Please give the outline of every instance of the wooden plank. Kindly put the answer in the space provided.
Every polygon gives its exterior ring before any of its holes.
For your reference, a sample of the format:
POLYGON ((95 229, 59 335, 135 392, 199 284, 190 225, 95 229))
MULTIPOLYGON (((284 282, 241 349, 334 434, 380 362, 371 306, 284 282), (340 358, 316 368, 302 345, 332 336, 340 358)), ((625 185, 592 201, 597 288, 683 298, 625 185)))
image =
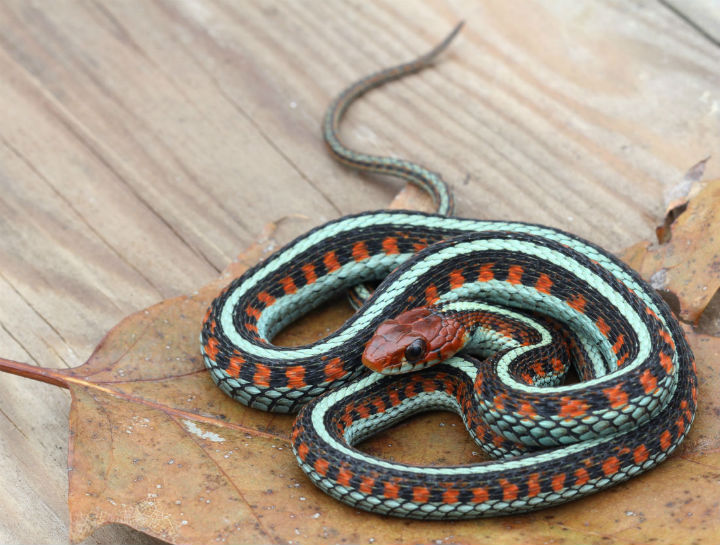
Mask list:
POLYGON ((720 46, 720 5, 716 2, 708 2, 704 0, 661 0, 661 3, 674 12, 692 28, 716 46, 720 46))
MULTIPOLYGON (((18 0, 0 5, 0 104, 3 114, 0 148, 0 344, 3 356, 50 366, 74 366, 85 360, 106 330, 130 312, 207 283, 267 222, 283 218, 283 240, 332 217, 386 205, 400 183, 357 175, 329 160, 320 137, 319 122, 330 99, 349 82, 382 66, 409 59, 436 43, 461 17, 468 22, 462 34, 434 68, 373 93, 350 111, 342 132, 348 143, 366 151, 413 158, 444 174, 456 190, 459 215, 543 222, 569 230, 615 250, 649 236, 663 205, 663 193, 678 182, 687 168, 720 148, 720 49, 665 5, 649 2, 573 2, 536 3, 451 1, 358 3, 170 2, 57 3, 52 10, 18 0)), ((60 390, 4 375, 0 379, 0 464, 11 469, 0 474, 0 542, 60 542, 67 541, 66 476, 68 395, 60 390)), ((94 542, 149 542, 149 537, 114 527, 94 535, 94 542)), ((707 177, 720 176, 720 165, 715 157, 707 165, 707 177)))

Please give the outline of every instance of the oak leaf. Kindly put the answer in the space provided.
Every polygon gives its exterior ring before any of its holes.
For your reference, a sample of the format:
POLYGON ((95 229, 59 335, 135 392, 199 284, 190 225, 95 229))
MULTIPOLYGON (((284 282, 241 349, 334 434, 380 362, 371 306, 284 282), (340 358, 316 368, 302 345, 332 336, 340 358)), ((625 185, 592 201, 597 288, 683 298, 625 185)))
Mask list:
MULTIPOLYGON (((720 179, 707 183, 699 189, 691 200, 672 203, 666 216, 673 220, 658 228, 658 243, 642 241, 624 251, 624 260, 650 282, 653 287, 663 295, 681 320, 698 325, 705 310, 720 292, 720 179)), ((713 333, 720 334, 720 328, 714 328, 713 333)), ((720 309, 710 309, 716 314, 720 309)))
MULTIPOLYGON (((569 504, 525 515, 449 523, 401 520, 361 512, 333 500, 316 489, 299 470, 288 444, 293 416, 263 413, 235 403, 214 386, 200 358, 198 337, 202 318, 212 298, 224 285, 267 253, 268 237, 243 253, 218 280, 188 296, 171 299, 130 316, 113 328, 84 365, 70 370, 46 369, 0 359, 0 369, 66 387, 71 391, 69 474, 69 503, 72 541, 79 542, 105 523, 120 523, 172 543, 456 543, 532 544, 537 543, 658 543, 711 542, 720 532, 717 499, 720 493, 717 475, 720 470, 720 375, 714 367, 720 354, 720 339, 686 330, 697 357, 701 399, 696 421, 687 440, 673 457, 653 471, 607 491, 569 504)), ((362 449, 380 456, 408 462, 433 464, 472 463, 482 459, 456 416, 445 413, 429 413, 379 435, 363 444, 362 449)), ((303 344, 322 337, 340 324, 352 310, 341 300, 311 314, 282 333, 278 343, 303 344)))

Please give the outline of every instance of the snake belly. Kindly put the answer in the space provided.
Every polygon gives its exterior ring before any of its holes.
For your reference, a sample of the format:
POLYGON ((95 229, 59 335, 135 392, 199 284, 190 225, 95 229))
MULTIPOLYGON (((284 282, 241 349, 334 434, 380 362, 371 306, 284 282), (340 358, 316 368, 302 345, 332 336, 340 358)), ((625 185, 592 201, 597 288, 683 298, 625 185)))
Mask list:
POLYGON ((692 355, 680 327, 663 300, 627 266, 597 246, 560 230, 530 224, 463 219, 399 211, 364 213, 329 222, 300 237, 232 282, 211 305, 202 330, 202 352, 213 379, 226 393, 246 405, 267 411, 292 412, 302 409, 293 428, 293 448, 301 467, 316 485, 341 501, 365 510, 404 517, 449 519, 515 513, 545 507, 596 492, 657 465, 677 447, 690 428, 696 408, 697 382, 692 355), (588 366, 580 373, 589 380, 573 385, 545 385, 537 375, 525 380, 510 371, 529 346, 509 346, 489 369, 471 358, 457 357, 409 376, 369 375, 359 361, 365 344, 383 320, 417 306, 458 304, 475 300, 493 307, 495 313, 522 320, 524 310, 564 324, 579 344, 588 366), (415 466, 373 458, 352 445, 417 411, 434 408, 458 411, 472 435, 497 461, 450 467, 415 466), (270 343, 276 332, 314 307, 361 282, 383 279, 373 296, 335 332, 312 345, 280 348, 270 343))

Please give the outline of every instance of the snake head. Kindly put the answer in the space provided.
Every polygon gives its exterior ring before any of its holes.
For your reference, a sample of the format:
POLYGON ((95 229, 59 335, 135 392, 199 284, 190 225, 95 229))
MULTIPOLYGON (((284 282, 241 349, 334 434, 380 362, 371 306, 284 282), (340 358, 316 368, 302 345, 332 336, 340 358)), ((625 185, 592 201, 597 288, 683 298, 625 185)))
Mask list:
POLYGON ((451 315, 446 315, 431 307, 420 307, 401 313, 395 318, 386 320, 380 325, 366 345, 362 358, 363 364, 374 371, 384 374, 398 374, 418 370, 433 365, 450 357, 463 347, 469 337, 469 333, 460 321, 451 315))

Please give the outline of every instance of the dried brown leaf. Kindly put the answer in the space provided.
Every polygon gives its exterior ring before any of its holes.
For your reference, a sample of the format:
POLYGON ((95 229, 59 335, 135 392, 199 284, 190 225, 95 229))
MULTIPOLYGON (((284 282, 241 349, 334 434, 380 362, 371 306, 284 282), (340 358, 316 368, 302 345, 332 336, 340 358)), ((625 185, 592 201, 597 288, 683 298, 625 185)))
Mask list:
MULTIPOLYGON (((695 543, 711 543, 720 532, 718 507, 720 462, 720 374, 714 366, 720 354, 720 339, 687 332, 697 357, 701 397, 697 421, 679 453, 654 471, 602 493, 559 507, 521 516, 451 523, 410 521, 373 515, 352 509, 319 492, 298 468, 287 441, 293 416, 266 414, 235 403, 215 388, 200 359, 198 337, 200 324, 209 302, 222 286, 264 255, 263 248, 272 246, 268 240, 249 249, 219 279, 190 296, 174 298, 127 317, 108 334, 85 365, 59 372, 0 359, 1 369, 70 388, 72 399, 70 420, 69 501, 72 541, 82 540, 104 523, 122 523, 172 543, 339 543, 481 543, 491 540, 498 544, 583 543, 682 543, 691 536, 695 543)), ((481 459, 457 416, 431 412, 377 436, 362 446, 366 451, 388 458, 415 463, 473 463, 481 459)), ((340 324, 352 312, 344 301, 337 302, 285 330, 279 342, 298 345, 322 337, 340 324)))
POLYGON ((694 324, 698 323, 706 307, 720 288, 720 179, 706 184, 687 204, 685 209, 670 226, 671 234, 667 243, 655 244, 645 241, 628 248, 621 257, 645 278, 663 295, 681 320, 694 324))

